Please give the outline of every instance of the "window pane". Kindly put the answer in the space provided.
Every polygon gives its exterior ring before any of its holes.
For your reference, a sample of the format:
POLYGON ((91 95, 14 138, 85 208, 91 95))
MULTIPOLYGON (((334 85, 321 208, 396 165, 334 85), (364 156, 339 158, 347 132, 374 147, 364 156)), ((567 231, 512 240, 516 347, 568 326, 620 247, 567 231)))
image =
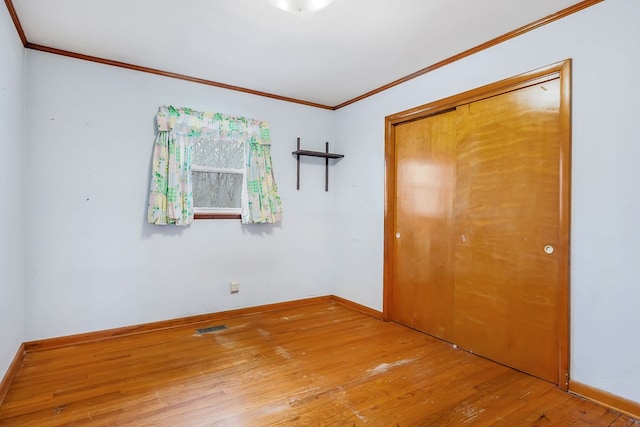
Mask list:
POLYGON ((197 140, 194 146, 193 159, 193 164, 201 166, 240 169, 244 168, 244 146, 242 141, 220 140, 216 140, 211 137, 205 136, 197 140))
POLYGON ((212 207, 219 208, 241 208, 241 192, 243 175, 226 173, 197 171, 192 171, 193 193, 194 208, 212 207))

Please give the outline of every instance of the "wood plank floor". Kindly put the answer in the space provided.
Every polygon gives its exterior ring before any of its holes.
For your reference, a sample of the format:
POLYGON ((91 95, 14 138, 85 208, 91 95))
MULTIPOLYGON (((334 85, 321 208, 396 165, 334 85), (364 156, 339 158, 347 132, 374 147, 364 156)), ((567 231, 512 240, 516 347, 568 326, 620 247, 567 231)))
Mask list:
POLYGON ((452 347, 448 344, 395 323, 385 323, 334 303, 322 303, 308 306, 228 319, 222 322, 228 329, 199 335, 194 329, 212 325, 198 325, 28 353, 0 410, 0 426, 52 426, 65 425, 110 426, 117 425, 154 426, 340 426, 363 425, 386 426, 453 426, 462 425, 539 426, 556 425, 637 426, 632 419, 559 390, 551 384, 452 347))

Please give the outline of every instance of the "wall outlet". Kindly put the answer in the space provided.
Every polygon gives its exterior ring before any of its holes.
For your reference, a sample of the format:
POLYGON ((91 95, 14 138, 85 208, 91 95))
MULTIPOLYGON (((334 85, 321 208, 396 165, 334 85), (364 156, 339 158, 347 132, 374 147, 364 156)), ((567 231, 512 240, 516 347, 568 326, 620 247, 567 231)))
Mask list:
POLYGON ((239 289, 240 283, 237 281, 231 281, 230 284, 230 293, 239 293, 239 289))

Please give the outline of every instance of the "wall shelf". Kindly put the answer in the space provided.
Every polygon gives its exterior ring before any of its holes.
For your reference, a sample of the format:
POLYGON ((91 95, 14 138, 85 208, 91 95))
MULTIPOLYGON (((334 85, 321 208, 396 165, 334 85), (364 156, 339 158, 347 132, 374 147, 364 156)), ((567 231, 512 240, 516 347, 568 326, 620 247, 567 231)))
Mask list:
POLYGON ((297 190, 301 189, 300 188, 300 156, 307 156, 325 158, 325 191, 328 191, 328 181, 329 159, 336 159, 343 158, 344 155, 329 152, 329 144, 327 141, 325 147, 325 152, 314 151, 308 150, 300 150, 300 138, 297 138, 297 150, 292 152, 292 154, 297 156, 297 190))

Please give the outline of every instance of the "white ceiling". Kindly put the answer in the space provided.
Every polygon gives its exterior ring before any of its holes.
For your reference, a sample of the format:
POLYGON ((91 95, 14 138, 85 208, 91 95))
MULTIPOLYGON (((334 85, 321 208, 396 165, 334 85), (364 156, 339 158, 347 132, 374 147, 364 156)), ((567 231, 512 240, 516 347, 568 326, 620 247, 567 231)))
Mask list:
POLYGON ((194 77, 327 106, 338 105, 502 35, 583 1, 565 0, 336 0, 311 16, 287 12, 273 6, 277 0, 14 0, 13 6, 29 43, 194 77))

